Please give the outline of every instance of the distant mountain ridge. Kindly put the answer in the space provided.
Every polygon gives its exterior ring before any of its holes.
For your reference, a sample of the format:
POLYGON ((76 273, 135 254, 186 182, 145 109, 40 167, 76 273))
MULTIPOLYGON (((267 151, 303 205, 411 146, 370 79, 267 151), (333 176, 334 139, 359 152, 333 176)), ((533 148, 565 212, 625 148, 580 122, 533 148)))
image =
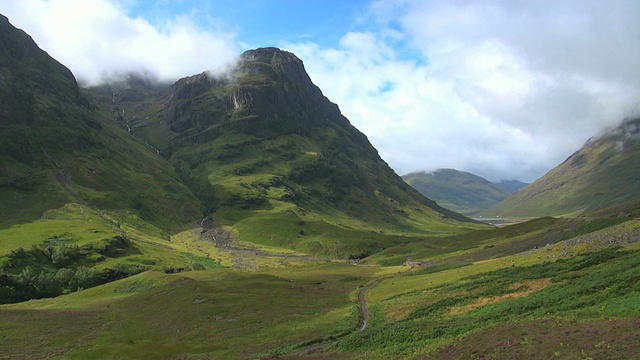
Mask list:
POLYGON ((545 216, 576 215, 620 204, 637 201, 640 197, 640 118, 625 119, 616 127, 587 141, 584 146, 569 157, 561 164, 530 185, 514 194, 501 203, 483 213, 490 216, 521 216, 532 217, 545 216))
POLYGON ((496 184, 512 193, 514 193, 522 188, 523 188, 530 184, 517 180, 502 180, 494 184, 496 184))
MULTIPOLYGON (((449 209, 469 216, 486 209, 500 202, 513 192, 502 186, 470 173, 451 169, 441 169, 431 172, 421 172, 411 173, 403 176, 404 180, 427 197, 432 199, 442 206, 449 209)), ((513 189, 516 189, 524 183, 517 181, 504 182, 513 189)))

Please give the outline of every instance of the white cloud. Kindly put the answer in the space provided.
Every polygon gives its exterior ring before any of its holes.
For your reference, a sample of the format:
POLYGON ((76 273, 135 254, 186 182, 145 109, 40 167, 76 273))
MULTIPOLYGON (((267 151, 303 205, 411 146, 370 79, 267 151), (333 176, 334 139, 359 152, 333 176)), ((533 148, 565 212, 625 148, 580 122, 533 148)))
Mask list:
POLYGON ((41 48, 72 70, 80 81, 95 84, 103 79, 121 75, 131 71, 146 72, 163 80, 174 80, 210 69, 214 69, 233 59, 239 52, 233 33, 207 31, 195 23, 189 14, 177 14, 157 25, 153 25, 143 18, 127 16, 126 10, 127 2, 118 2, 103 0, 82 1, 64 0, 22 0, 5 2, 0 10, 7 16, 13 25, 24 30, 31 35, 41 48))
POLYGON ((555 166, 603 128, 619 122, 638 108, 640 88, 640 24, 635 17, 640 11, 640 3, 631 1, 539 1, 535 2, 489 1, 478 2, 454 1, 382 0, 372 4, 371 10, 380 28, 371 32, 346 34, 337 48, 320 48, 312 43, 286 45, 303 59, 312 78, 332 101, 338 103, 347 117, 366 134, 393 168, 399 173, 448 167, 474 172, 491 179, 516 178, 530 182, 555 166), (406 60, 407 45, 417 54, 416 60, 406 60))
MULTIPOLYGON (((467 1, 463 0, 378 0, 360 12, 350 31, 334 47, 320 46, 320 42, 290 43, 282 46, 302 58, 312 79, 358 128, 366 134, 385 160, 399 173, 448 167, 473 172, 493 180, 508 178, 532 181, 561 162, 591 136, 631 115, 640 113, 640 24, 637 20, 640 2, 633 0, 543 0, 527 2, 506 0, 467 1)), ((238 25, 238 19, 215 20, 208 11, 194 10, 165 16, 162 9, 151 19, 130 16, 127 12, 137 4, 137 0, 106 1, 23 0, 0 2, 0 11, 9 17, 11 22, 31 34, 39 45, 71 69, 78 78, 88 82, 134 70, 145 70, 163 79, 170 80, 217 68, 238 54, 243 40, 226 29, 238 25)))
MULTIPOLYGON (((519 165, 511 159, 523 156, 534 143, 532 137, 516 128, 498 124, 481 113, 457 93, 455 80, 442 80, 432 66, 419 65, 415 62, 397 59, 396 54, 385 46, 378 46, 381 39, 369 34, 352 34, 345 35, 341 49, 321 49, 315 44, 289 44, 288 48, 302 58, 312 77, 329 98, 338 103, 342 111, 355 125, 368 136, 384 158, 401 174, 427 168, 453 167, 487 173, 499 172, 505 176, 519 165), (353 39, 358 39, 357 48, 351 45, 353 39)), ((508 85, 492 84, 492 86, 517 86, 508 85)))

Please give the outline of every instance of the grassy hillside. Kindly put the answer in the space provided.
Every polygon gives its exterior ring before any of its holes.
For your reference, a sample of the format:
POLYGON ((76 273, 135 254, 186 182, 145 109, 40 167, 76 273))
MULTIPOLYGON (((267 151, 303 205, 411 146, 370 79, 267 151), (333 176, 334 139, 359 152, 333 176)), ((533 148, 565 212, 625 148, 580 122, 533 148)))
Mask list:
MULTIPOLYGON (((322 260, 292 259, 278 267, 256 267, 252 272, 218 269, 172 274, 149 272, 58 298, 0 306, 0 327, 5 329, 0 345, 10 358, 32 358, 44 355, 68 358, 152 357, 257 358, 297 352, 314 344, 325 344, 310 356, 300 352, 297 357, 336 359, 388 359, 493 357, 499 359, 558 358, 589 358, 627 359, 638 356, 639 317, 640 221, 614 218, 568 219, 547 218, 454 238, 429 240, 398 249, 420 266, 406 273, 399 272, 407 267, 356 266, 322 260), (372 316, 365 331, 358 331, 360 316, 356 300, 358 292, 367 282, 387 276, 365 294, 372 316)), ((171 239, 176 246, 191 236, 187 233, 171 239)), ((379 253, 378 261, 391 254, 379 253)))
POLYGON ((110 114, 101 111, 81 93, 71 72, 39 48, 27 34, 11 26, 3 16, 0 20, 0 71, 2 78, 0 85, 0 102, 3 109, 0 113, 0 218, 0 228, 6 228, 14 224, 36 220, 47 210, 59 208, 70 202, 85 204, 122 217, 137 216, 165 230, 176 230, 189 221, 200 217, 200 203, 181 182, 172 166, 131 135, 114 124, 110 114))
POLYGON ((544 176, 491 209, 482 213, 491 216, 541 216, 576 215, 626 202, 637 201, 640 197, 638 190, 640 183, 640 119, 629 119, 621 123, 618 127, 588 141, 582 148, 544 176))
MULTIPOLYGON (((0 357, 11 359, 204 358, 249 359, 286 357, 340 359, 501 358, 620 359, 639 358, 640 314, 640 224, 637 198, 613 196, 607 206, 578 219, 545 217, 501 228, 478 224, 439 206, 408 186, 382 161, 364 135, 357 131, 309 80, 299 58, 273 48, 245 52, 236 69, 219 78, 200 74, 168 86, 133 77, 122 83, 80 92, 70 72, 35 46, 32 40, 0 17, 0 331, 0 357)), ((621 175, 607 186, 627 185, 638 167, 632 156, 637 147, 635 122, 627 122, 623 138, 616 132, 592 142, 597 150, 571 159, 571 163, 584 165, 577 179, 584 179, 606 170, 621 175), (617 139, 616 148, 607 147, 609 137, 617 139)))
POLYGON ((17 341, 7 342, 4 337, 1 344, 5 355, 23 357, 37 357, 45 351, 51 355, 62 355, 66 358, 107 358, 111 357, 166 358, 181 356, 202 356, 220 358, 247 358, 278 347, 288 348, 298 343, 338 336, 357 328, 359 320, 352 293, 354 288, 385 271, 373 268, 357 268, 349 265, 315 263, 295 270, 277 269, 256 273, 244 273, 228 269, 192 272, 176 275, 149 272, 96 288, 51 300, 43 300, 2 307, 1 325, 17 341), (17 340, 24 335, 32 339, 42 339, 40 343, 17 340), (52 326, 63 329, 52 336, 46 334, 52 326), (36 317, 34 313, 36 309, 41 315, 36 317))
POLYGON ((242 241, 334 257, 362 257, 398 243, 405 234, 442 235, 465 232, 478 227, 463 216, 440 207, 403 182, 380 157, 364 135, 352 126, 335 105, 327 100, 309 78, 301 61, 292 54, 273 48, 248 51, 242 55, 236 67, 216 76, 205 73, 182 79, 170 87, 150 86, 141 82, 90 89, 90 93, 117 114, 120 126, 143 138, 171 161, 183 180, 202 201, 206 212, 216 224, 232 228, 235 238, 242 241))
POLYGON ((412 357, 419 355, 429 358, 455 357, 460 358, 491 357, 503 359, 548 358, 633 358, 638 355, 637 338, 639 288, 636 280, 640 255, 636 246, 631 250, 606 249, 589 251, 589 245, 580 244, 559 251, 554 247, 536 252, 481 262, 476 262, 457 267, 441 267, 433 272, 386 281, 373 289, 370 297, 378 325, 365 334, 354 334, 339 344, 338 349, 367 358, 412 357), (568 259, 566 250, 579 252, 568 259))
POLYGON ((192 261, 168 244, 170 234, 185 228, 193 221, 202 218, 201 203, 181 181, 172 165, 135 137, 116 124, 111 114, 98 107, 81 93, 71 72, 40 49, 27 34, 13 27, 5 17, 0 17, 0 102, 2 106, 0 113, 0 301, 4 303, 58 295, 97 285, 151 269, 162 271, 191 268, 192 261))
POLYGON ((480 177, 469 173, 450 169, 440 169, 430 173, 422 172, 408 174, 403 176, 404 181, 416 189, 425 196, 435 201, 440 205, 446 208, 459 213, 470 216, 488 208, 498 203, 503 200, 510 194, 509 190, 480 177))
POLYGON ((228 267, 245 270, 291 265, 308 258, 301 253, 359 260, 386 247, 415 240, 419 235, 462 233, 479 227, 458 214, 442 209, 410 188, 381 160, 364 135, 357 131, 311 82, 296 56, 273 48, 246 53, 238 68, 224 78, 212 79, 205 75, 183 79, 170 87, 133 76, 120 83, 81 92, 71 72, 40 49, 26 33, 14 28, 4 16, 0 22, 0 99, 3 105, 0 121, 0 303, 59 296, 147 271, 173 272, 228 267), (176 234, 190 227, 197 233, 176 238, 176 234))

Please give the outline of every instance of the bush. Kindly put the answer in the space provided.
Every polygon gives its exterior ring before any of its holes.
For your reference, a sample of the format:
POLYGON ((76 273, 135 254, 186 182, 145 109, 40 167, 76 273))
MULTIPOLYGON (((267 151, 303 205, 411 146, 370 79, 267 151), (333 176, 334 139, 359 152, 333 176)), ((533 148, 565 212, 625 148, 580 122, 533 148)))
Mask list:
POLYGON ((33 244, 29 250, 19 247, 9 253, 9 259, 0 270, 0 303, 9 303, 48 297, 53 297, 102 284, 134 275, 148 269, 139 265, 131 265, 117 264, 113 267, 100 270, 91 267, 79 266, 81 263, 89 261, 91 255, 102 254, 101 258, 94 261, 105 260, 105 256, 112 257, 118 257, 136 248, 131 241, 120 235, 98 243, 88 244, 81 246, 64 244, 55 238, 40 245, 33 244))
POLYGON ((94 268, 80 267, 76 269, 65 268, 59 269, 51 269, 38 272, 28 265, 21 273, 16 275, 0 274, 0 303, 9 303, 57 296, 92 287, 131 276, 146 270, 146 268, 138 266, 129 266, 118 264, 112 268, 108 268, 100 270, 94 268))
POLYGON ((51 262, 59 267, 62 267, 67 265, 81 256, 80 248, 76 245, 67 245, 64 244, 56 246, 51 245, 47 246, 43 249, 43 253, 51 262))

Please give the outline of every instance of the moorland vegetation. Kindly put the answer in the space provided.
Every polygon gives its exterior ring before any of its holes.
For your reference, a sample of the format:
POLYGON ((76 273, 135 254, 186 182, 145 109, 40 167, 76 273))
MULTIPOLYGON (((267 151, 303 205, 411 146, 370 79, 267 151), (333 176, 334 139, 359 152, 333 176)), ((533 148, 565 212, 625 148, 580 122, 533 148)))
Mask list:
POLYGON ((562 177, 573 208, 540 197, 531 197, 530 209, 560 209, 552 213, 522 212, 520 222, 499 228, 479 223, 439 205, 409 186, 381 159, 371 144, 311 82, 300 59, 275 47, 248 51, 223 75, 200 74, 164 85, 133 75, 120 82, 80 90, 71 72, 38 48, 31 38, 1 17, 0 22, 0 302, 0 357, 11 359, 56 358, 217 358, 422 359, 638 358, 640 329, 640 203, 637 194, 613 198, 600 190, 578 202, 579 195, 594 189, 637 185, 638 140, 630 121, 624 122, 624 147, 598 147, 596 153, 580 152, 568 161, 580 170, 575 182, 562 177), (605 176, 588 159, 597 158, 608 170, 619 169, 624 176, 614 181, 605 176), (365 308, 370 318, 362 324, 365 308))

